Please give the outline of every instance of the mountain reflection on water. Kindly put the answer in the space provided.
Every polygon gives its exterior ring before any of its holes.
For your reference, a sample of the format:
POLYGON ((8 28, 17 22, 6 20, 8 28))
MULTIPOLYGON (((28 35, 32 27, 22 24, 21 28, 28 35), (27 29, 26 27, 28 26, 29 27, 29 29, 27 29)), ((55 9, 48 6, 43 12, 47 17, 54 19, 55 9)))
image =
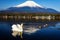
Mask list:
POLYGON ((12 29, 11 31, 12 27, 10 27, 14 24, 21 24, 21 22, 0 22, 0 40, 57 40, 60 39, 60 22, 58 21, 55 22, 51 21, 49 22, 23 22, 24 24, 23 28, 24 26, 23 38, 21 39, 20 36, 13 37, 12 34, 12 29))

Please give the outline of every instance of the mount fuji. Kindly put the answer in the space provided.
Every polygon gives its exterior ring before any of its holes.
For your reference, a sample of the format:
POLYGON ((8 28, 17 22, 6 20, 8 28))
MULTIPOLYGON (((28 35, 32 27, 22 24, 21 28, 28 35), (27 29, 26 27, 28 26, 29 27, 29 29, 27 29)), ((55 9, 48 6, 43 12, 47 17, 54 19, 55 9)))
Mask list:
POLYGON ((33 1, 29 0, 30 1, 27 1, 23 3, 13 7, 11 7, 3 11, 8 12, 26 12, 31 13, 29 12, 34 13, 38 12, 37 13, 41 12, 46 13, 46 12, 49 13, 57 13, 59 12, 55 10, 50 8, 46 8, 40 5, 33 1))

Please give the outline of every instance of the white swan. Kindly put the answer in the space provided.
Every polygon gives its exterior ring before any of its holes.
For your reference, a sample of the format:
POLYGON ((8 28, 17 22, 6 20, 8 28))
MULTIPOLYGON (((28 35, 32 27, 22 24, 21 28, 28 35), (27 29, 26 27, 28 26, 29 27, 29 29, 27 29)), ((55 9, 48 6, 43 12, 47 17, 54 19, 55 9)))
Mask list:
POLYGON ((20 35, 22 39, 23 27, 23 22, 20 26, 20 24, 14 24, 12 25, 12 29, 13 33, 12 34, 13 36, 20 35))

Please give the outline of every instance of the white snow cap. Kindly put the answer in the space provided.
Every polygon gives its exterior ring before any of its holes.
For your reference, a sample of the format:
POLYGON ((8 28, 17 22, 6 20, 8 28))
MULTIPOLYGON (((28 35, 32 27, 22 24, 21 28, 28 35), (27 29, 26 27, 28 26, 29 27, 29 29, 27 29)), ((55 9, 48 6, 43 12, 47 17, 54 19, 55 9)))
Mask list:
POLYGON ((34 2, 34 1, 29 0, 25 2, 14 7, 26 7, 24 6, 31 7, 39 7, 43 8, 44 7, 40 5, 34 2))

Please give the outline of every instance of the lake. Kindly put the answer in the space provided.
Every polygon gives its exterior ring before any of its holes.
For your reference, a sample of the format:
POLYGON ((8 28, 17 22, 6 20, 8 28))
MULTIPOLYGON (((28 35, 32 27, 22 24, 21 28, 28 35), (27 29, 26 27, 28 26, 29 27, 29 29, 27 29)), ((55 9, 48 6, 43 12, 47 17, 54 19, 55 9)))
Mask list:
POLYGON ((60 21, 40 21, 38 22, 0 22, 0 40, 60 40, 60 21), (14 24, 21 24, 21 23, 25 24, 22 26, 24 27, 23 36, 22 34, 23 38, 20 38, 20 36, 15 36, 17 37, 12 36, 12 29, 11 31, 12 27, 10 27, 14 24))

